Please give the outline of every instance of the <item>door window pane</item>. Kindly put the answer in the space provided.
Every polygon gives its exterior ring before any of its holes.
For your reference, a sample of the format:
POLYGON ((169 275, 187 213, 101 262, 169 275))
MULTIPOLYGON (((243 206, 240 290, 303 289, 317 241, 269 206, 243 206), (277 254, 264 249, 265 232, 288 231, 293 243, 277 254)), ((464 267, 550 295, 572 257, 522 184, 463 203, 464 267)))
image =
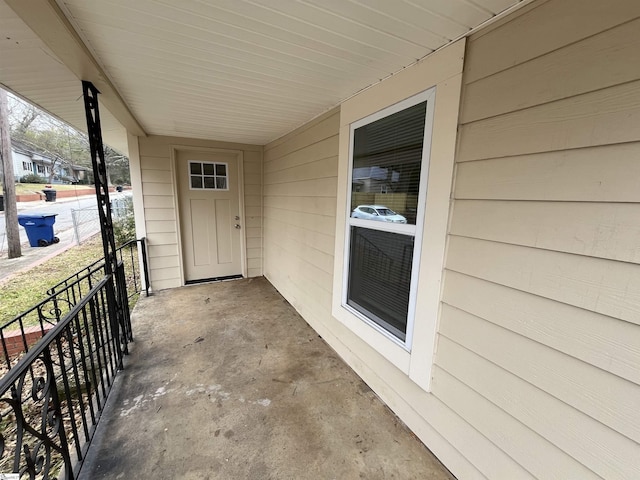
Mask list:
POLYGON ((202 162, 196 161, 189 161, 190 183, 192 189, 227 190, 228 181, 227 176, 227 165, 223 163, 202 162))
POLYGON ((191 188, 195 189, 199 189, 203 188, 202 182, 202 178, 198 176, 192 176, 191 179, 191 188))

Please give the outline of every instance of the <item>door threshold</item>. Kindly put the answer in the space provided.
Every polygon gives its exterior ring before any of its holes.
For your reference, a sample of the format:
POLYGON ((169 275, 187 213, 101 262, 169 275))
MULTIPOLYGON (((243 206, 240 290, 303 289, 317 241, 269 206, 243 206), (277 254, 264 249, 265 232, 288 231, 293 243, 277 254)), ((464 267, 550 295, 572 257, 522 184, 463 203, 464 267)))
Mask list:
POLYGON ((186 281, 184 285, 190 285, 204 283, 219 282, 223 281, 234 280, 243 278, 243 275, 231 275, 229 276, 215 277, 202 279, 190 280, 186 281))

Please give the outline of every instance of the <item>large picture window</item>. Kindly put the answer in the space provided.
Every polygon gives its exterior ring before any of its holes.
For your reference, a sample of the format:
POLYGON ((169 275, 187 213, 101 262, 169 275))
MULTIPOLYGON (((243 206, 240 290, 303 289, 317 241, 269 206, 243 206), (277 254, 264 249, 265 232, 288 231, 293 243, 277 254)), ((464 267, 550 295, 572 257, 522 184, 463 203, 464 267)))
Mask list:
POLYGON ((423 222, 428 170, 428 155, 431 132, 432 94, 430 90, 352 124, 350 134, 350 189, 348 210, 345 270, 346 288, 343 294, 343 305, 355 314, 407 348, 413 319, 421 227, 423 222))

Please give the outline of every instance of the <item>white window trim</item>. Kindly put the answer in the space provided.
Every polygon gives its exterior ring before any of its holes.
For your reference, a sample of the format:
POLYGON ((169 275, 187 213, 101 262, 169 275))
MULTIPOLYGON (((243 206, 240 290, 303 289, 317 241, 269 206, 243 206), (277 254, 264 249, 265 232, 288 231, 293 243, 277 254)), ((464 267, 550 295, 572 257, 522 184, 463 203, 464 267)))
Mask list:
MULTIPOLYGON (((188 160, 188 168, 189 170, 187 174, 189 177, 189 190, 200 191, 229 191, 229 180, 228 171, 229 167, 228 163, 224 162, 208 162, 196 160, 188 160), (203 164, 207 163, 215 165, 225 165, 225 172, 227 172, 224 177, 226 180, 226 188, 222 189, 218 188, 205 188, 203 183, 203 188, 194 188, 191 183, 191 176, 195 176, 199 174, 191 174, 191 165, 194 163, 198 163, 202 166, 203 164)), ((221 177, 214 173, 213 179, 221 177)), ((202 178, 204 178, 204 173, 198 175, 202 178)), ((211 177, 211 174, 206 176, 211 177)))
POLYGON ((432 136, 436 97, 436 87, 431 87, 355 121, 348 126, 348 130, 344 132, 348 145, 347 175, 345 175, 346 193, 343 205, 338 207, 344 212, 344 234, 341 239, 341 264, 336 278, 341 279, 334 287, 334 304, 332 310, 333 316, 403 372, 409 374, 411 363, 411 353, 414 337, 420 261, 422 254, 422 233, 424 229, 425 213, 432 136), (415 243, 410 290, 411 294, 407 323, 406 339, 403 341, 358 311, 346 304, 348 277, 348 258, 350 235, 350 226, 365 226, 372 229, 391 231, 388 224, 384 226, 363 220, 350 218, 351 206, 351 196, 353 131, 357 128, 427 100, 427 110, 425 118, 425 137, 423 145, 423 163, 421 169, 420 189, 418 201, 419 207, 416 225, 396 224, 391 227, 395 233, 413 234, 415 243))
POLYGON ((384 358, 426 392, 431 388, 440 317, 440 309, 453 176, 462 83, 465 43, 462 39, 384 81, 365 90, 341 104, 339 144, 339 168, 337 182, 337 199, 333 285, 331 315, 343 325, 341 341, 361 362, 368 363, 375 356, 384 358), (426 211, 424 218, 420 269, 411 352, 404 349, 342 307, 342 301, 345 246, 344 240, 346 223, 345 212, 346 197, 351 187, 348 183, 350 124, 435 86, 437 90, 434 106, 426 211))
MULTIPOLYGON (((346 219, 344 242, 344 256, 342 287, 341 306, 360 321, 364 322, 387 340, 392 342, 407 352, 410 352, 413 339, 413 329, 415 318, 415 310, 421 253, 422 235, 425 215, 428 179, 429 166, 435 97, 435 86, 427 90, 354 122, 350 125, 349 140, 348 189, 345 207, 346 219), (403 224, 395 224, 375 222, 370 220, 354 219, 350 217, 352 185, 354 133, 356 129, 409 108, 426 101, 425 123, 422 154, 418 201, 418 208, 415 225, 403 224), (410 292, 405 340, 401 339, 362 313, 347 304, 351 231, 351 226, 357 226, 369 229, 401 234, 414 237, 414 243, 410 292)), ((351 324, 351 319, 345 322, 351 324)))

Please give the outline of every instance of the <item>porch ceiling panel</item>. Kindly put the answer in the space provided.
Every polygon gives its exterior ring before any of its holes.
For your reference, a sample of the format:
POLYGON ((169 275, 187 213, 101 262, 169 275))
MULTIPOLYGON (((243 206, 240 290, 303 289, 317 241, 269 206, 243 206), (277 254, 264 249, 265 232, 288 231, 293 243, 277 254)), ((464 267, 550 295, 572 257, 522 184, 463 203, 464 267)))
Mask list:
POLYGON ((389 1, 323 0, 130 0, 58 0, 59 4, 115 85, 147 133, 219 139, 244 143, 264 144, 284 134, 364 88, 402 69, 518 2, 514 0, 424 0, 389 1))
MULTIPOLYGON (((146 133, 151 134, 213 139, 263 145, 288 132, 361 90, 399 71, 506 10, 528 1, 512 0, 100 0, 47 0, 56 3, 107 78, 114 91, 146 133)), ((14 0, 0 0, 9 2, 25 19, 33 14, 14 0)), ((36 100, 50 105, 54 100, 41 93, 36 100)), ((66 52, 53 49, 63 60, 66 52)), ((44 92, 51 85, 38 85, 44 92)), ((36 22, 27 22, 33 29, 36 22)))
MULTIPOLYGON (((87 130, 80 82, 42 41, 14 12, 4 1, 0 0, 0 76, 0 83, 10 90, 38 105, 82 131, 87 130)), ((123 127, 106 109, 102 109, 103 138, 113 147, 123 152, 127 152, 126 133, 123 127)))

